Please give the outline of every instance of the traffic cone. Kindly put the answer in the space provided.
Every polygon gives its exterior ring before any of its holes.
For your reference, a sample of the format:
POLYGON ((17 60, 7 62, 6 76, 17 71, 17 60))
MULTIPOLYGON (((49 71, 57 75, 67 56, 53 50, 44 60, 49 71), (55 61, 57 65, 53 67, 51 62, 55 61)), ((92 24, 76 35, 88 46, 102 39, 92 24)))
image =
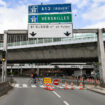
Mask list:
POLYGON ((80 86, 80 90, 83 90, 83 85, 81 81, 80 86))
POLYGON ((50 84, 49 89, 51 91, 55 90, 54 89, 52 84, 50 84))
POLYGON ((71 83, 71 88, 69 89, 74 90, 73 84, 74 85, 72 81, 71 83))
POLYGON ((45 82, 44 89, 48 89, 47 84, 45 82))
POLYGON ((65 82, 65 87, 63 88, 67 90, 68 88, 67 82, 65 82))

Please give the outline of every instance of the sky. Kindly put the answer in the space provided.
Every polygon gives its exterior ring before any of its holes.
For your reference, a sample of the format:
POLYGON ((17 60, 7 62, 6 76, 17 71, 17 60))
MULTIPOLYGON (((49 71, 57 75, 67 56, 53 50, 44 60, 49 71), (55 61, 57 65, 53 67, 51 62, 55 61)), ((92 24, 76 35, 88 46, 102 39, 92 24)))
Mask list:
POLYGON ((60 3, 58 4, 67 3, 72 3, 72 7, 73 21, 73 28, 79 29, 84 28, 105 28, 105 0, 0 0, 0 33, 2 33, 5 31, 3 30, 18 29, 27 29, 28 27, 28 5, 37 5, 42 3, 45 4, 55 4, 60 3))

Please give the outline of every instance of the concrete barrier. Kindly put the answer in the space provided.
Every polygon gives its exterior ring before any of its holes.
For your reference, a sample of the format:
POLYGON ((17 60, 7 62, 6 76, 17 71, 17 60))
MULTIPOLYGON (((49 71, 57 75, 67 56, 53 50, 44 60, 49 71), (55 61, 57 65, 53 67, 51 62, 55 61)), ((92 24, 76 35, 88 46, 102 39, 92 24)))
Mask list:
POLYGON ((9 93, 7 92, 13 88, 9 83, 10 82, 2 82, 4 83, 0 83, 0 96, 5 95, 3 94, 9 93))

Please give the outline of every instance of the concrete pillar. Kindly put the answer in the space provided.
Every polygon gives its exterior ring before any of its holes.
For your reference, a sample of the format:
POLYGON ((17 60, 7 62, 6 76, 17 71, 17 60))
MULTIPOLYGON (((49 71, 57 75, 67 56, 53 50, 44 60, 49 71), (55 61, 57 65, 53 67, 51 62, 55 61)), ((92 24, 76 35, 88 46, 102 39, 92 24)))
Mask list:
POLYGON ((99 65, 100 79, 102 83, 103 86, 105 86, 105 56, 104 45, 103 38, 103 34, 101 28, 100 30, 99 28, 97 37, 98 47, 98 57, 99 65))
POLYGON ((3 51, 6 51, 6 57, 5 55, 6 60, 3 62, 2 63, 2 82, 8 81, 7 80, 7 31, 4 31, 4 37, 3 42, 4 40, 3 45, 3 51))

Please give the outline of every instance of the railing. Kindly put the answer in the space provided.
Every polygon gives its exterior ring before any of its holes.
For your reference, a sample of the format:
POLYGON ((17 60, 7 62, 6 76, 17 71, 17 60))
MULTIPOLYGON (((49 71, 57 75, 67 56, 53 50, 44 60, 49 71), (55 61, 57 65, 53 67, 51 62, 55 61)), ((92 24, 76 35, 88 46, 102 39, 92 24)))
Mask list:
MULTIPOLYGON (((22 47, 22 46, 37 45, 42 45, 43 46, 45 44, 56 44, 60 43, 58 44, 64 43, 62 44, 70 42, 73 43, 77 43, 84 42, 82 43, 86 42, 90 41, 89 42, 93 41, 97 41, 97 37, 96 34, 90 34, 92 33, 88 34, 73 34, 75 35, 71 38, 54 38, 40 39, 36 39, 24 41, 16 42, 12 43, 8 43, 8 47, 17 47, 15 46, 19 47, 18 46, 22 47)), ((0 48, 4 47, 3 46, 3 43, 0 43, 0 48)), ((105 34, 103 34, 103 37, 105 41, 105 34)))

